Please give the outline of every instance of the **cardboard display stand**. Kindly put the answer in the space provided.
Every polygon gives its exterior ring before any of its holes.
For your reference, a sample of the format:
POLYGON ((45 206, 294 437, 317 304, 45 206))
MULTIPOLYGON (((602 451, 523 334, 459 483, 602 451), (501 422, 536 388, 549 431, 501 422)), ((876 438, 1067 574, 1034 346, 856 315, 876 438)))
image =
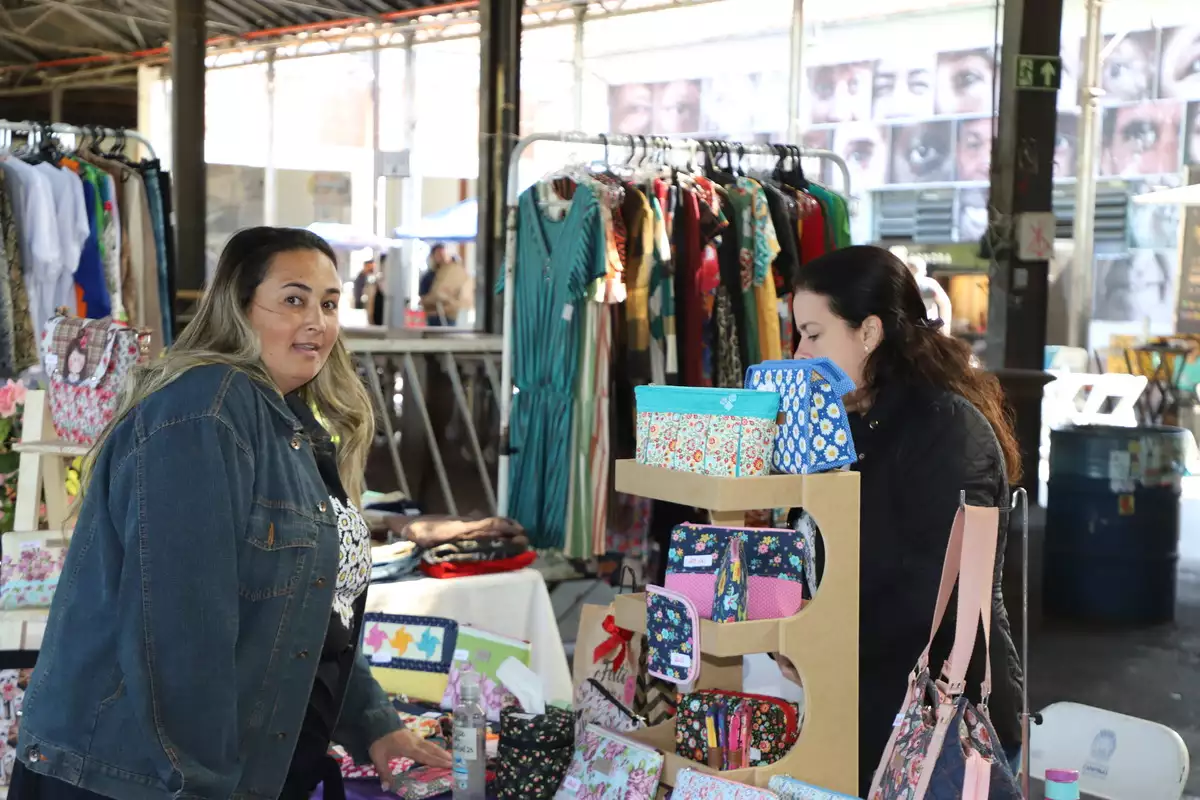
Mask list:
MULTIPOLYGON (((666 754, 662 783, 674 787, 678 770, 688 767, 764 788, 774 774, 787 774, 812 784, 855 796, 858 790, 858 760, 859 476, 851 471, 806 475, 776 475, 752 478, 720 478, 650 467, 631 461, 616 462, 616 490, 620 492, 710 510, 713 524, 741 528, 747 511, 774 508, 803 507, 815 520, 823 538, 826 558, 822 579, 815 596, 798 614, 784 619, 726 623, 700 621, 701 669, 694 688, 742 691, 744 655, 775 652, 785 654, 798 669, 805 694, 805 711, 798 742, 782 759, 768 766, 719 772, 675 754, 675 719, 632 735, 666 754)), ((647 628, 645 594, 619 595, 614 602, 617 625, 641 633, 647 628)))

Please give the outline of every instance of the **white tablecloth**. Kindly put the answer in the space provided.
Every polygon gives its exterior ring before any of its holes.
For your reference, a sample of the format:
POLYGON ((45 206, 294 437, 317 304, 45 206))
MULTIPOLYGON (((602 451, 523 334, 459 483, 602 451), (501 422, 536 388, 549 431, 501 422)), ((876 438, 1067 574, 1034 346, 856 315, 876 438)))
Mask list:
POLYGON ((531 645, 531 669, 541 677, 548 701, 572 701, 572 683, 568 664, 546 584, 538 571, 526 569, 501 574, 442 579, 424 577, 370 586, 366 606, 367 612, 437 616, 502 635, 529 641, 531 645))

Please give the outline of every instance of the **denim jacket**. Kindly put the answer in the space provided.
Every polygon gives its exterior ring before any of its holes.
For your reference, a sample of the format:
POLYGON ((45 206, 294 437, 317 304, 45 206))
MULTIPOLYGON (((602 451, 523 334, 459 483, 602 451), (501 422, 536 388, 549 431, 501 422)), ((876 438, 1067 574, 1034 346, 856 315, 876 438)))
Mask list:
MULTIPOLYGON (((278 392, 227 366, 194 367, 140 404, 115 429, 101 449, 69 548, 36 669, 26 691, 17 755, 29 769, 122 800, 198 799, 276 800, 282 788, 309 699, 331 611, 340 553, 336 517, 301 425, 278 392)), ((399 720, 360 653, 349 683, 335 739, 363 762, 373 741, 400 728, 399 720)))

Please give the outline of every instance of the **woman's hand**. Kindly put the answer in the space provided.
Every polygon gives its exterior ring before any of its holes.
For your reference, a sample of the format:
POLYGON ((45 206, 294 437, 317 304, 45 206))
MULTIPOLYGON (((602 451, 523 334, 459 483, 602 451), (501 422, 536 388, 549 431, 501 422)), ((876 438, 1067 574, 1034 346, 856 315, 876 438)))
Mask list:
POLYGON ((449 768, 453 765, 450 752, 435 744, 431 743, 409 730, 399 730, 377 740, 369 749, 369 755, 385 791, 390 791, 394 782, 389 761, 399 758, 406 758, 431 767, 449 768))

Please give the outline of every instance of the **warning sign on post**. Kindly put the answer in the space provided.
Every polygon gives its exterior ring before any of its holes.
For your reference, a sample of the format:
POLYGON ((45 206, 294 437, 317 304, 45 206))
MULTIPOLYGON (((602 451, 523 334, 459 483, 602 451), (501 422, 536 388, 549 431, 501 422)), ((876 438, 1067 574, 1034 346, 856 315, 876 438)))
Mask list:
POLYGON ((1022 90, 1041 91, 1056 91, 1061 87, 1062 73, 1061 58, 1056 56, 1038 56, 1020 55, 1017 59, 1016 67, 1017 71, 1017 87, 1022 90))
POLYGON ((1055 237, 1056 219, 1052 212, 1019 213, 1017 227, 1018 259, 1022 261, 1047 261, 1052 257, 1055 237))

